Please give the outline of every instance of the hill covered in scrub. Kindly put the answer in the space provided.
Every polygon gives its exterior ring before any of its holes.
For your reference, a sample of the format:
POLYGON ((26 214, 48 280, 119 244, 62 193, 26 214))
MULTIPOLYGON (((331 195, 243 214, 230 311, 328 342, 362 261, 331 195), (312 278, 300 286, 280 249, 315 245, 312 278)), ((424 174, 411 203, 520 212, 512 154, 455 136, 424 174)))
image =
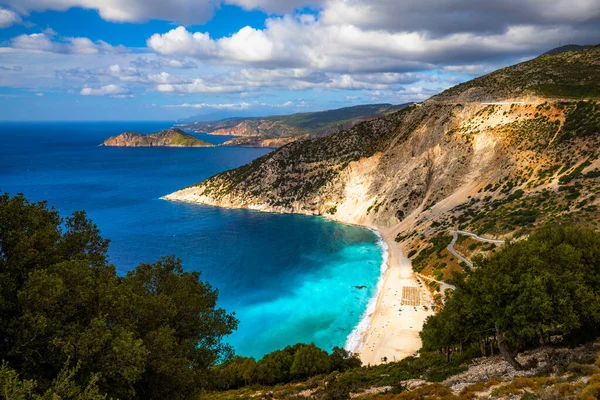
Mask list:
POLYGON ((186 129, 218 135, 239 136, 225 143, 227 145, 238 145, 262 147, 278 147, 297 140, 312 137, 319 137, 345 130, 361 122, 370 120, 403 108, 409 104, 396 105, 388 104, 370 104, 316 112, 300 113, 289 115, 252 118, 230 118, 216 121, 187 123, 179 125, 186 129))
POLYGON ((143 134, 132 132, 126 132, 117 136, 111 137, 103 142, 102 146, 121 147, 209 147, 214 145, 201 140, 192 135, 177 128, 172 128, 155 133, 149 134, 143 134))
POLYGON ((573 51, 563 51, 556 49, 532 60, 498 70, 489 74, 455 86, 432 98, 432 100, 444 102, 465 102, 480 101, 487 102, 513 100, 525 100, 536 98, 591 99, 600 99, 600 61, 598 57, 599 46, 592 46, 573 51))
MULTIPOLYGON (((600 226, 600 105, 595 96, 600 93, 600 46, 588 49, 545 56, 504 69, 452 88, 421 104, 415 104, 377 119, 361 123, 343 132, 293 143, 237 169, 221 173, 195 185, 170 195, 168 199, 196 202, 219 206, 324 216, 339 221, 373 227, 394 238, 412 259, 413 268, 424 277, 449 282, 455 272, 462 272, 465 266, 446 249, 453 238, 449 231, 455 227, 489 237, 512 239, 526 236, 541 224, 550 221, 583 222, 594 227, 600 226)), ((470 259, 492 253, 501 246, 485 244, 460 236, 456 248, 470 259)), ((439 285, 431 280, 431 286, 440 300, 439 285)))
MULTIPOLYGON (((337 134, 291 143, 242 167, 222 173, 170 195, 168 199, 273 212, 310 214, 378 229, 386 237, 392 236, 412 261, 413 269, 429 287, 442 311, 427 320, 421 335, 423 346, 420 357, 313 377, 305 381, 260 388, 244 385, 232 386, 228 392, 205 394, 207 399, 271 398, 284 399, 306 398, 339 399, 355 398, 372 399, 462 399, 489 398, 595 399, 600 397, 598 325, 598 287, 600 207, 600 46, 551 54, 498 71, 450 89, 424 102, 358 125, 337 134), (508 244, 482 243, 476 236, 506 240, 508 244), (475 266, 471 268, 450 252, 450 246, 475 266)), ((241 370, 231 365, 229 372, 241 370)))

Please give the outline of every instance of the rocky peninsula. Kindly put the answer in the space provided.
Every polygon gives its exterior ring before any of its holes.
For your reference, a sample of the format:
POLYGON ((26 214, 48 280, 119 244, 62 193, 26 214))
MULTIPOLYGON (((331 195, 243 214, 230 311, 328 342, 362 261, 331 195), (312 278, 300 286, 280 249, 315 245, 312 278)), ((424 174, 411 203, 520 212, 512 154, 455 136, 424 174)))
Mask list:
POLYGON ((158 132, 149 134, 142 134, 134 132, 125 132, 117 136, 110 137, 101 144, 101 146, 120 147, 212 147, 213 145, 197 138, 191 134, 185 132, 177 128, 172 128, 158 132))

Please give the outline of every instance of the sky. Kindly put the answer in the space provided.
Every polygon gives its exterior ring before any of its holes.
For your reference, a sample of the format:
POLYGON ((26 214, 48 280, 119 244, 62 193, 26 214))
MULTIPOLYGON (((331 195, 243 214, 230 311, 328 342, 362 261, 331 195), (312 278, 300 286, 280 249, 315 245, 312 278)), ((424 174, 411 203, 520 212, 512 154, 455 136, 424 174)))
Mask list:
POLYGON ((203 119, 232 116, 269 115, 321 110, 370 103, 403 103, 423 100, 451 86, 508 65, 531 59, 561 44, 600 44, 600 0, 168 0, 0 0, 0 120, 33 121, 64 120, 175 120, 196 115, 203 119))

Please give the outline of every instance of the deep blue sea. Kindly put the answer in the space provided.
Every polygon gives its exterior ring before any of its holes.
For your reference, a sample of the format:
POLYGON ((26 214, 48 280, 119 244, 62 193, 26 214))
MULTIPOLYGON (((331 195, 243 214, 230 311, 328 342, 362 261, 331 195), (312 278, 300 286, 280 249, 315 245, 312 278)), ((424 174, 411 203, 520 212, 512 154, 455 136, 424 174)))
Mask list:
MULTIPOLYGON (((172 123, 119 122, 103 123, 0 123, 0 192, 23 193, 31 200, 47 200, 65 216, 75 210, 85 210, 101 230, 103 236, 111 240, 109 255, 121 275, 141 262, 152 262, 162 256, 174 254, 181 258, 187 270, 202 270, 202 277, 219 290, 219 305, 236 314, 240 321, 239 330, 227 339, 234 347, 237 354, 259 358, 266 353, 299 342, 312 343, 327 349, 345 344, 349 334, 356 326, 375 292, 383 257, 378 238, 370 231, 357 227, 342 225, 315 217, 259 213, 245 210, 229 210, 192 204, 166 202, 160 197, 219 172, 239 166, 267 153, 266 149, 227 147, 203 148, 111 148, 97 146, 106 138, 124 131, 153 132, 170 127, 172 123)), ((228 138, 198 134, 203 139, 217 144, 228 138)))

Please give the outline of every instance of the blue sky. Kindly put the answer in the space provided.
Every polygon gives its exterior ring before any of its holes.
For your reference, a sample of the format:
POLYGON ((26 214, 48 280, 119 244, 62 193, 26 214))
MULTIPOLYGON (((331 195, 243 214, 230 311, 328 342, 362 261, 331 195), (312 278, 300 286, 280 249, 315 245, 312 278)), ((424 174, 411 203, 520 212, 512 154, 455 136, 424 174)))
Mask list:
POLYGON ((509 64, 534 57, 561 43, 594 44, 600 42, 600 9, 596 0, 563 1, 523 0, 488 1, 472 0, 253 0, 180 0, 171 2, 150 0, 0 0, 0 120, 173 120, 198 114, 216 116, 279 114, 335 108, 363 103, 421 101, 450 86, 509 64))

